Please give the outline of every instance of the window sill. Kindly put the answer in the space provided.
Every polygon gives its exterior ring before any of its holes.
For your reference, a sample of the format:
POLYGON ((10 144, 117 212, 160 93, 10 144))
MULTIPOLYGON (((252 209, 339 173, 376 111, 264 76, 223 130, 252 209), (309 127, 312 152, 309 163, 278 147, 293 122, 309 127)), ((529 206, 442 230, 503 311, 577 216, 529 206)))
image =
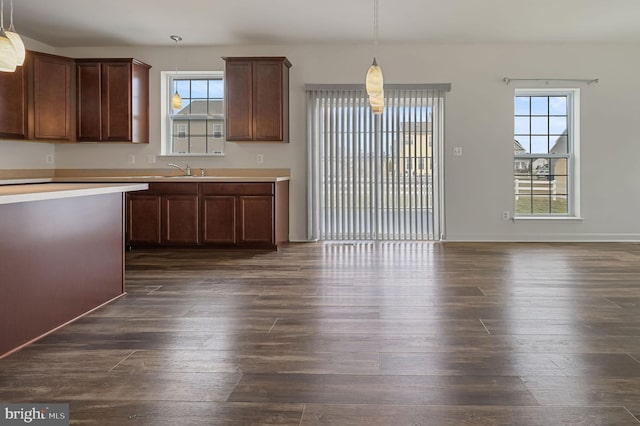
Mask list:
POLYGON ((518 216, 511 219, 515 222, 522 221, 524 222, 529 221, 565 221, 582 222, 585 218, 574 216, 518 216))

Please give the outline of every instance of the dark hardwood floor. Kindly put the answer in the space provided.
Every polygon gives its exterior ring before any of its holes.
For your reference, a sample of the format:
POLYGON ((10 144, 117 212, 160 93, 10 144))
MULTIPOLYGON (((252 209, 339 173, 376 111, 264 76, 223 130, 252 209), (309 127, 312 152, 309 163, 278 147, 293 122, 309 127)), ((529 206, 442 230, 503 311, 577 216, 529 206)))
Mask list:
POLYGON ((640 244, 394 243, 316 243, 287 245, 281 251, 137 250, 126 254, 128 295, 0 361, 0 402, 70 402, 72 424, 111 425, 468 425, 639 425, 640 411, 640 244))

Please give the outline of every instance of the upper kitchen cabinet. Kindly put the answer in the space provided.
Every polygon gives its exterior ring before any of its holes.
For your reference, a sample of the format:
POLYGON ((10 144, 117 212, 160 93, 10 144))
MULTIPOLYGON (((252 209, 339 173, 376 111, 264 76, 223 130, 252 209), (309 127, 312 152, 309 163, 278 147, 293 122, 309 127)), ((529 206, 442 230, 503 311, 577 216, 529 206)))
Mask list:
POLYGON ((59 141, 67 141, 72 139, 71 130, 71 84, 73 59, 38 52, 28 51, 26 56, 25 63, 13 72, 0 73, 0 137, 4 138, 59 141))
POLYGON ((284 57, 226 57, 224 82, 225 86, 225 109, 226 137, 227 141, 282 142, 289 142, 289 74, 290 62, 284 57))
POLYGON ((120 142, 149 143, 149 65, 130 58, 122 59, 76 59, 77 117, 77 141, 120 142))
POLYGON ((0 72, 0 138, 23 139, 27 138, 27 73, 24 67, 16 67, 16 72, 0 72))
POLYGON ((28 139, 41 140, 58 140, 67 141, 72 139, 71 128, 71 89, 71 82, 73 59, 65 57, 30 51, 27 55, 26 62, 29 74, 28 81, 29 89, 28 116, 29 120, 28 131, 28 139))

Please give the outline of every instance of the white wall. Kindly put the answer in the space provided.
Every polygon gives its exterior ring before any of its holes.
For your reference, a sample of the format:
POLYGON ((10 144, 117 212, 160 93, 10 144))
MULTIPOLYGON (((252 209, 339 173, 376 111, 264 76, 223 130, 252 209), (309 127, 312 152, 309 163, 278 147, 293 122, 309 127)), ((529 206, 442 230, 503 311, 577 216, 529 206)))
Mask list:
MULTIPOLYGON (((640 114, 637 96, 640 92, 640 80, 636 75, 640 65, 639 46, 635 45, 382 45, 377 56, 387 83, 452 83, 446 102, 445 149, 445 199, 446 238, 452 240, 640 240, 640 223, 637 219, 640 197, 636 184, 640 179, 640 146, 634 126, 640 114), (502 77, 516 78, 599 78, 601 83, 592 85, 576 84, 581 90, 581 117, 582 221, 541 221, 515 222, 502 220, 502 210, 512 210, 513 89, 524 84, 504 85, 502 77), (463 157, 452 157, 453 146, 463 147, 463 157)), ((306 126, 305 83, 361 83, 372 58, 369 45, 294 46, 214 47, 191 48, 181 45, 178 50, 181 70, 223 70, 222 56, 287 56, 293 64, 291 71, 291 144, 249 144, 227 143, 225 158, 206 158, 189 160, 193 167, 256 168, 256 153, 264 153, 264 168, 291 168, 291 240, 306 239, 306 126)), ((165 48, 87 48, 57 49, 56 53, 73 57, 135 57, 152 65, 150 83, 150 145, 116 145, 80 144, 55 146, 57 168, 126 168, 128 155, 136 154, 136 167, 167 167, 164 159, 153 165, 146 163, 147 155, 160 153, 159 71, 174 69, 176 52, 170 44, 165 48)), ((547 87, 563 87, 552 83, 547 87)))
POLYGON ((0 143, 0 169, 54 169, 54 163, 47 163, 47 156, 55 156, 55 148, 53 144, 20 141, 2 140, 0 143))

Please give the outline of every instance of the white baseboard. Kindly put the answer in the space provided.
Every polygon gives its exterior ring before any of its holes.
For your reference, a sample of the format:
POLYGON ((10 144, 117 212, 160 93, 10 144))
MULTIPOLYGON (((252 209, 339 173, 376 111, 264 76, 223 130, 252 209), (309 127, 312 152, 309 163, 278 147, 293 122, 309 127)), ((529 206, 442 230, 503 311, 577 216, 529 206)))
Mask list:
POLYGON ((640 242, 640 234, 631 233, 609 234, 602 233, 586 234, 538 233, 533 234, 524 234, 504 236, 481 234, 446 235, 443 241, 470 242, 565 242, 640 242))

